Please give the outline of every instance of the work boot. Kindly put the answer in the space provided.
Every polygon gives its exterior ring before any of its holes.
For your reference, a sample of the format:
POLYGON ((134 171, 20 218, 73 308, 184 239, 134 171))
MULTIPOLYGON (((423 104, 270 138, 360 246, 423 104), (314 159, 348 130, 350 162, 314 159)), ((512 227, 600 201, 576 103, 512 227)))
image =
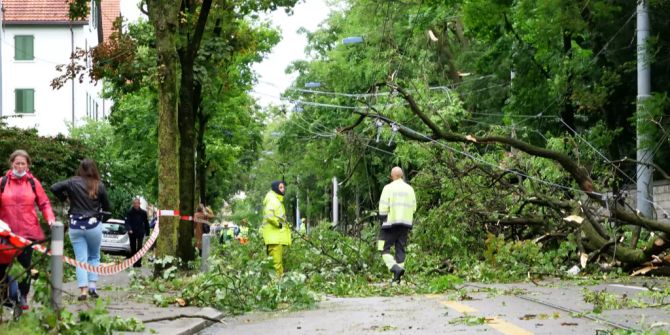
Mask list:
POLYGON ((392 283, 396 283, 399 284, 401 280, 401 278, 405 271, 404 268, 403 268, 396 264, 394 264, 390 270, 394 275, 393 278, 392 283))

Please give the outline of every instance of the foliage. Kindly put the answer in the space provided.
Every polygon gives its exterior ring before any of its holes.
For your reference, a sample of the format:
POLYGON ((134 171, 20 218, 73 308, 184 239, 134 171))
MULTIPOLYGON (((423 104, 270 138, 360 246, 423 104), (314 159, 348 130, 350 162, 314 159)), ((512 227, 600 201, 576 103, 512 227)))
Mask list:
POLYGON ((607 290, 596 291, 584 289, 583 294, 583 298, 585 302, 593 304, 593 312, 597 314, 601 313, 606 310, 611 310, 629 308, 644 308, 649 306, 649 304, 641 300, 636 299, 632 299, 625 294, 621 295, 605 291, 607 290))
MULTIPOLYGON (((96 148, 92 153, 91 158, 97 162, 103 182, 106 186, 112 207, 112 216, 119 218, 124 217, 134 196, 152 194, 147 192, 155 181, 155 167, 148 163, 152 156, 155 157, 155 153, 149 152, 147 142, 146 134, 153 132, 148 124, 144 129, 135 126, 131 127, 122 125, 114 127, 110 121, 105 120, 99 121, 89 119, 82 126, 70 128, 71 136, 90 148, 96 148)), ((122 100, 116 108, 121 109, 128 105, 122 100)), ((129 103, 136 104, 141 103, 139 98, 129 103)), ((150 196, 147 198, 151 201, 156 198, 150 196)))
POLYGON ((312 306, 318 297, 305 286, 306 275, 296 272, 290 272, 281 278, 275 278, 271 260, 266 257, 263 246, 259 242, 258 235, 252 234, 251 243, 242 246, 236 242, 218 247, 214 256, 210 258, 210 272, 195 276, 184 290, 181 297, 191 304, 211 306, 215 308, 237 314, 257 309, 268 310, 291 308, 304 308, 312 306))
MULTIPOLYGON (((80 160, 90 155, 92 150, 79 140, 67 138, 61 135, 54 137, 47 137, 39 136, 36 129, 21 129, 14 127, 8 127, 0 120, 0 155, 4 166, 9 167, 9 163, 8 159, 11 153, 19 148, 27 151, 31 157, 32 163, 30 170, 41 183, 47 189, 54 183, 73 176, 79 164, 80 160)), ((5 170, 2 170, 4 175, 5 170)))
POLYGON ((11 321, 4 324, 0 324, 0 333, 9 335, 30 334, 55 334, 72 335, 95 334, 111 334, 120 331, 129 331, 136 332, 144 330, 144 325, 135 318, 123 319, 117 316, 110 316, 104 303, 99 298, 94 308, 74 314, 66 310, 61 310, 59 313, 52 310, 41 306, 30 311, 30 313, 25 313, 16 321, 11 321))

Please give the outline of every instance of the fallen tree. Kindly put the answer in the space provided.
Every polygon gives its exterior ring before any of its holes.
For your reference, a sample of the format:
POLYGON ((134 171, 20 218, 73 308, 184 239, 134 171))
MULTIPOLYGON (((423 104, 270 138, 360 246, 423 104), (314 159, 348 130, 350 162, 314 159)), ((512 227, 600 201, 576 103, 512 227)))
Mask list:
MULTIPOLYGON (((510 137, 494 135, 481 136, 457 133, 450 130, 448 125, 440 126, 431 119, 429 112, 418 103, 409 91, 395 82, 390 81, 376 86, 387 86, 391 92, 398 92, 411 112, 430 130, 431 135, 425 135, 399 123, 377 110, 374 106, 367 104, 367 110, 354 110, 360 116, 352 125, 338 129, 342 132, 348 132, 360 125, 365 118, 379 120, 393 127, 405 138, 421 142, 434 142, 441 141, 457 143, 478 147, 493 145, 515 149, 531 156, 545 158, 559 165, 578 186, 581 193, 567 199, 556 199, 548 195, 534 195, 520 194, 523 202, 553 209, 553 221, 564 222, 564 227, 576 229, 583 238, 579 239, 580 257, 582 266, 606 255, 605 260, 611 264, 621 265, 627 268, 635 267, 647 262, 662 260, 662 255, 670 246, 668 239, 670 224, 641 216, 633 209, 622 203, 620 194, 610 194, 597 188, 587 168, 566 154, 510 137), (609 233, 605 227, 606 222, 614 222, 620 227, 641 227, 650 233, 648 240, 642 248, 635 248, 622 245, 622 236, 619 230, 609 233), (571 212, 579 215, 568 216, 571 212), (563 217, 557 219, 557 214, 563 217)), ((480 215, 479 221, 483 223, 511 226, 535 226, 542 225, 545 219, 541 217, 515 217, 508 214, 493 216, 486 214, 480 215)), ((503 180, 504 175, 515 172, 508 169, 501 175, 489 173, 493 185, 503 180)), ((536 239, 547 238, 545 232, 536 239)))

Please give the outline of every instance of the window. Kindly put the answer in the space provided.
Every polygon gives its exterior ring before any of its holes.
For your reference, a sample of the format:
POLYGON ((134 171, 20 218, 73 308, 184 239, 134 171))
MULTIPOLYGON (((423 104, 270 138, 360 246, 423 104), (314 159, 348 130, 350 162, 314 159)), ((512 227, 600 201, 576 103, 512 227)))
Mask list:
POLYGON ((30 35, 17 35, 13 38, 15 38, 15 60, 34 60, 34 36, 30 35))
POLYGON ((35 113, 34 106, 34 89, 15 89, 15 113, 35 113))

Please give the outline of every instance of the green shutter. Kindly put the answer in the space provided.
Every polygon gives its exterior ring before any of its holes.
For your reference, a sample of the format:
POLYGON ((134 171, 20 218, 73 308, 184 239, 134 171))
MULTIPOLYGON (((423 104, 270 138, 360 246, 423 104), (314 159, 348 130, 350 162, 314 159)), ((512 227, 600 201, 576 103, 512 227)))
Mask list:
POLYGON ((21 36, 17 35, 15 38, 15 60, 34 60, 34 36, 21 36))
POLYGON ((15 92, 16 113, 34 113, 34 89, 17 89, 15 92))
POLYGON ((17 89, 16 91, 15 89, 15 112, 18 113, 22 113, 24 108, 23 90, 21 90, 17 89))

